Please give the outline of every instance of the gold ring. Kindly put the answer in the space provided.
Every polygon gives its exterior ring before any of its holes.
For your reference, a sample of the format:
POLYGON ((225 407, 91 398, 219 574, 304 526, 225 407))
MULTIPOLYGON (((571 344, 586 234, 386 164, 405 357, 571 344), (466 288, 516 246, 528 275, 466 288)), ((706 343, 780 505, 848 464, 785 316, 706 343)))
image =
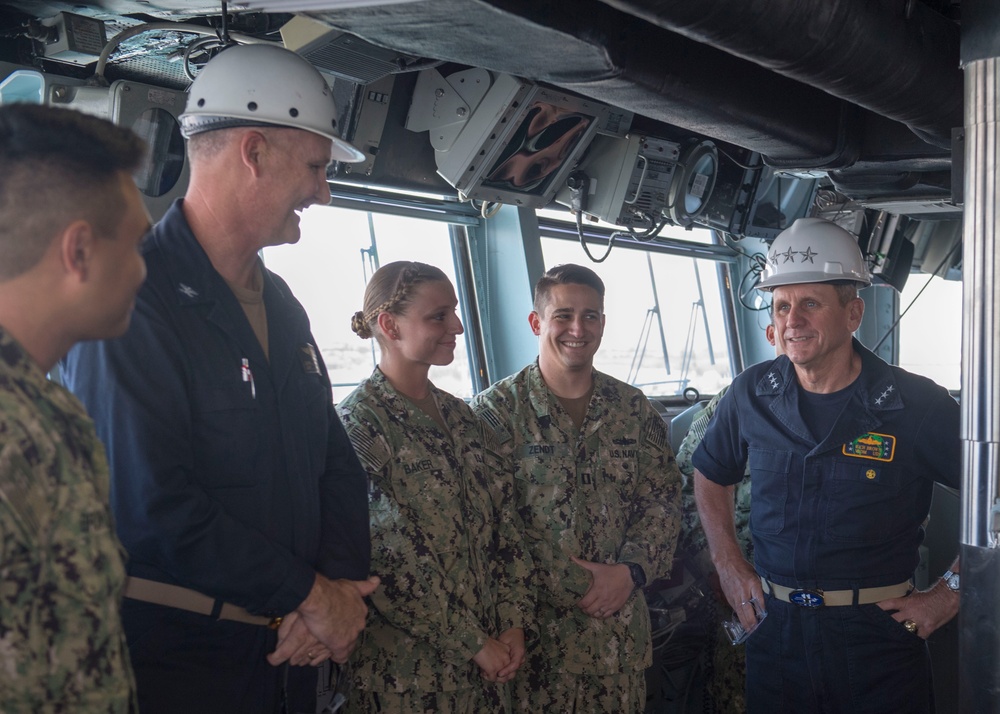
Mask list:
POLYGON ((315 658, 314 652, 310 651, 308 653, 307 651, 307 656, 310 660, 311 659, 315 658))
POLYGON ((903 624, 906 630, 912 634, 916 634, 918 630, 918 626, 916 622, 908 619, 903 624))

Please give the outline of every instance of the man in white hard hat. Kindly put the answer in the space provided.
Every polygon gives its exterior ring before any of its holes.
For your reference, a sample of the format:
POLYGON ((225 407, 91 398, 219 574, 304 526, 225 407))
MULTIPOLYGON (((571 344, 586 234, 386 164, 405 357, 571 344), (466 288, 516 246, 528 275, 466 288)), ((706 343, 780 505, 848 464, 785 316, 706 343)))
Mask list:
POLYGON ((959 407, 949 393, 929 380, 885 363, 853 338, 865 310, 856 290, 870 284, 869 272, 854 236, 829 221, 801 218, 774 240, 758 288, 771 292, 776 340, 784 355, 748 369, 733 382, 693 459, 698 508, 724 593, 747 631, 747 708, 749 712, 928 712, 933 710, 930 664, 925 639, 958 612, 958 561, 927 592, 914 591, 912 581, 935 480, 957 489, 960 478, 959 407), (742 480, 747 462, 752 475, 751 528, 755 564, 745 561, 737 543, 733 522, 733 486, 742 480), (755 614, 755 604, 767 613, 761 621, 755 614))
POLYGON ((124 621, 143 713, 315 712, 316 667, 330 658, 344 663, 363 627, 367 610, 363 600, 379 583, 370 577, 366 479, 333 408, 329 378, 304 311, 282 279, 264 268, 257 255, 264 246, 297 242, 301 210, 330 201, 325 169, 331 160, 358 161, 362 154, 336 135, 337 114, 329 86, 302 57, 276 46, 250 45, 228 48, 210 62, 193 83, 182 123, 192 170, 189 188, 154 229, 143 251, 150 276, 139 295, 132 327, 120 340, 81 345, 65 359, 65 382, 87 405, 107 446, 112 475, 112 503, 119 536, 129 553, 124 621))

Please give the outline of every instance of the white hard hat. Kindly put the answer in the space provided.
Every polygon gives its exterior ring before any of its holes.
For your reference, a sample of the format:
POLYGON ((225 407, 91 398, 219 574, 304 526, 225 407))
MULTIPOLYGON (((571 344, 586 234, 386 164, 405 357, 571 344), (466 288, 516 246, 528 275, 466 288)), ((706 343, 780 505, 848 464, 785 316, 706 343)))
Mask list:
POLYGON ((331 90, 323 76, 304 58, 278 45, 250 44, 234 46, 223 51, 209 62, 190 86, 186 110, 181 116, 182 132, 186 138, 205 131, 240 126, 265 124, 301 129, 327 137, 333 142, 332 159, 345 162, 360 162, 365 160, 364 154, 340 137, 337 131, 337 111, 331 90))
POLYGON ((786 285, 838 281, 855 281, 863 287, 871 284, 870 272, 855 237, 849 232, 832 222, 817 218, 800 218, 776 237, 769 250, 766 263, 757 286, 758 289, 769 291, 775 287, 786 285))

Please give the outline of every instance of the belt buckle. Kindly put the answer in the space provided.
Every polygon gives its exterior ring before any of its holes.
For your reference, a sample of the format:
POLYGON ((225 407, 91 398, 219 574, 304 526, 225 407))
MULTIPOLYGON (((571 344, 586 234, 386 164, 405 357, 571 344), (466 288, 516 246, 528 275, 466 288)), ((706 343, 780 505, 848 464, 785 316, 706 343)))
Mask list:
POLYGON ((808 608, 815 608, 823 606, 825 603, 822 590, 798 589, 790 592, 788 597, 790 602, 798 606, 808 608))

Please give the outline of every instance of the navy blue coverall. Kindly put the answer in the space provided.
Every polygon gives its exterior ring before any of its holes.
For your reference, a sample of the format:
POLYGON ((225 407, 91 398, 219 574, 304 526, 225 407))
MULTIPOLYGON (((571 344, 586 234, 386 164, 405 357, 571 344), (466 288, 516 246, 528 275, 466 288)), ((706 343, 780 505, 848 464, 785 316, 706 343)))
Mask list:
MULTIPOLYGON (((143 246, 148 269, 128 334, 117 340, 81 344, 62 363, 65 383, 85 404, 107 449, 112 479, 111 499, 119 537, 129 553, 128 574, 185 587, 255 613, 269 616, 289 614, 307 597, 317 572, 331 578, 365 579, 370 557, 366 478, 333 407, 329 378, 303 309, 280 278, 264 269, 264 296, 269 332, 268 361, 239 303, 192 234, 177 201, 143 246)), ((239 712, 314 711, 316 669, 269 666, 264 657, 275 648, 276 633, 264 627, 228 621, 173 608, 127 599, 122 612, 143 712, 239 712)))
MULTIPOLYGON (((913 577, 935 480, 957 489, 960 478, 959 406, 946 390, 929 380, 885 363, 855 340, 852 345, 863 361, 852 395, 829 433, 817 443, 800 417, 801 392, 792 363, 784 356, 751 367, 739 375, 722 401, 692 462, 707 479, 724 486, 741 482, 747 461, 751 472, 751 528, 756 572, 777 584, 801 589, 846 590, 894 585, 913 577)), ((928 711, 931 705, 930 668, 925 641, 902 626, 876 605, 806 608, 767 597, 768 616, 747 642, 747 688, 749 712, 881 712, 928 711)))

